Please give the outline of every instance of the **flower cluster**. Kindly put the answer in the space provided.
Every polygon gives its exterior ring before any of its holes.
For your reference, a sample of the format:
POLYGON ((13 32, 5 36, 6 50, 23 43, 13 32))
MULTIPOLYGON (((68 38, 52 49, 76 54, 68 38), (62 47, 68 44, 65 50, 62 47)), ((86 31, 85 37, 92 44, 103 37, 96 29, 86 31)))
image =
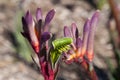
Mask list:
MULTIPOLYGON (((45 80, 55 80, 56 75, 58 71, 59 65, 58 61, 60 57, 61 53, 63 53, 63 56, 66 63, 69 63, 74 61, 76 62, 88 62, 88 63, 93 61, 94 54, 93 50, 94 36, 95 29, 97 25, 98 21, 99 13, 99 11, 96 11, 92 17, 91 19, 87 19, 87 20, 85 23, 83 31, 83 38, 81 39, 79 35, 78 29, 75 23, 72 23, 71 28, 70 28, 66 26, 64 28, 64 34, 65 38, 58 39, 51 42, 52 45, 49 45, 49 42, 48 42, 51 37, 51 33, 49 31, 49 25, 55 14, 55 12, 53 9, 48 12, 45 19, 44 24, 43 22, 43 18, 41 8, 38 8, 36 11, 36 19, 34 19, 29 11, 26 12, 25 16, 22 17, 23 30, 22 35, 28 40, 32 47, 38 57, 41 70, 41 71, 43 75, 45 80)), ((85 64, 84 68, 85 66, 86 68, 86 63, 85 64)))
POLYGON ((54 76, 57 72, 57 68, 53 69, 51 65, 50 65, 51 63, 48 58, 50 57, 46 57, 50 54, 49 53, 48 41, 51 37, 51 33, 47 30, 49 30, 49 25, 54 16, 55 12, 53 9, 48 12, 46 16, 44 24, 42 24, 43 21, 42 12, 40 8, 39 7, 36 11, 36 19, 33 19, 33 18, 30 12, 28 10, 27 13, 22 18, 23 29, 24 33, 23 31, 22 34, 30 43, 33 48, 39 59, 40 67, 41 67, 41 71, 45 79, 46 80, 54 80, 55 76, 54 76))
POLYGON ((71 46, 72 47, 68 52, 64 53, 64 58, 62 59, 66 60, 64 61, 69 63, 73 61, 77 61, 81 62, 85 60, 89 62, 92 62, 93 60, 94 54, 93 49, 94 37, 95 29, 97 25, 99 16, 99 11, 96 11, 93 15, 91 19, 87 19, 87 21, 85 23, 83 31, 83 36, 82 40, 79 36, 79 33, 77 27, 75 23, 72 23, 71 28, 70 28, 66 26, 64 28, 64 35, 65 37, 69 37, 73 38, 73 44, 72 42, 71 46))

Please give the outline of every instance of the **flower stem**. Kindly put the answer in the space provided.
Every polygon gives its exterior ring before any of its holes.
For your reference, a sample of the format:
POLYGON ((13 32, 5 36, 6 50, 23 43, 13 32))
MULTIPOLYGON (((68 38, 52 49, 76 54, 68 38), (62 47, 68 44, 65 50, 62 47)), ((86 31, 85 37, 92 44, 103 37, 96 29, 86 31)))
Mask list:
POLYGON ((93 65, 87 64, 89 63, 84 60, 81 64, 84 69, 90 78, 92 80, 99 80, 97 75, 93 67, 93 65))

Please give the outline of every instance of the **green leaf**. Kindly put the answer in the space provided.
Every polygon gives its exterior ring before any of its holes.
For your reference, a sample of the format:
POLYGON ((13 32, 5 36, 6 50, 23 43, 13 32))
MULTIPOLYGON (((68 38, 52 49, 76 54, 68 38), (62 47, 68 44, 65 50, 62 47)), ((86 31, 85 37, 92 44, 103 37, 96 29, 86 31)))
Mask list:
POLYGON ((59 39, 55 40, 52 42, 53 48, 50 53, 50 57, 52 64, 53 69, 54 68, 59 59, 61 54, 63 53, 61 52, 67 52, 70 48, 69 44, 70 45, 73 41, 72 38, 61 38, 63 39, 59 39))
POLYGON ((15 24, 13 25, 16 25, 14 32, 12 34, 14 38, 14 42, 11 43, 13 43, 13 47, 15 48, 17 54, 23 59, 28 62, 32 62, 31 55, 33 52, 33 51, 27 40, 21 35, 22 27, 21 18, 23 14, 23 13, 24 12, 18 11, 15 16, 15 20, 14 18, 15 24))
POLYGON ((54 49, 62 47, 62 46, 66 46, 72 43, 73 42, 72 38, 64 37, 66 38, 58 39, 54 40, 52 43, 52 44, 54 48, 54 49))
POLYGON ((56 63, 57 63, 58 60, 61 54, 60 52, 56 50, 52 50, 50 54, 51 54, 50 59, 51 57, 52 67, 54 68, 56 63))

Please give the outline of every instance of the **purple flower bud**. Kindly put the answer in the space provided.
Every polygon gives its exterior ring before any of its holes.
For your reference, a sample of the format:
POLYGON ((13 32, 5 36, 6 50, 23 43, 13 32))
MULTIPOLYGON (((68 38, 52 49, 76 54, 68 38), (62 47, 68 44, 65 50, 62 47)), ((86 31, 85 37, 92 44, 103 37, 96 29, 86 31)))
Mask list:
POLYGON ((51 33, 49 32, 44 32, 41 36, 41 42, 45 42, 52 37, 51 33))
POLYGON ((28 10, 27 12, 24 18, 25 18, 25 20, 28 26, 33 24, 33 22, 34 22, 31 14, 28 10))
POLYGON ((48 31, 48 26, 51 21, 53 18, 55 14, 55 12, 53 8, 52 10, 50 10, 47 14, 46 18, 45 19, 44 28, 44 32, 48 31))
POLYGON ((67 26, 64 26, 64 36, 67 37, 72 37, 72 34, 70 30, 67 26))
POLYGON ((35 23, 30 12, 28 10, 25 16, 26 17, 22 17, 23 28, 24 32, 22 33, 24 37, 25 36, 27 38, 35 51, 37 54, 39 51, 39 43, 38 39, 36 35, 35 28, 35 23))
POLYGON ((82 50, 81 55, 83 56, 86 52, 88 39, 90 26, 90 20, 89 19, 85 22, 83 30, 83 38, 82 42, 83 40, 82 45, 82 50))
POLYGON ((72 23, 71 27, 71 31, 74 39, 78 38, 79 34, 77 27, 78 26, 74 23, 72 23))
POLYGON ((36 17, 37 21, 42 20, 42 13, 41 8, 37 8, 36 15, 36 17))
POLYGON ((89 61, 92 61, 93 59, 93 51, 94 41, 95 29, 97 26, 100 13, 100 11, 98 9, 93 15, 90 22, 90 30, 88 39, 87 50, 87 56, 89 61))

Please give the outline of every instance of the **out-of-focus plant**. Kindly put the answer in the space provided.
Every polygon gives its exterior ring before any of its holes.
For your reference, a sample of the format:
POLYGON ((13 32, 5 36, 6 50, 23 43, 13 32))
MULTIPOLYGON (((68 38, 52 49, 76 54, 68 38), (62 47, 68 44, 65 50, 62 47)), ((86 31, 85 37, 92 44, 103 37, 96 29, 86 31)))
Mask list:
MULTIPOLYGON (((11 37, 12 35, 14 39, 12 42, 17 53, 18 57, 22 58, 23 59, 28 62, 31 62, 32 61, 31 56, 30 56, 33 51, 30 49, 30 47, 26 41, 20 33, 21 29, 21 25, 22 27, 21 22, 21 17, 23 14, 24 13, 20 11, 18 12, 17 13, 17 14, 15 18, 15 25, 18 27, 16 27, 14 32, 12 34, 11 32, 11 37)), ((9 34, 9 35, 10 35, 10 34, 9 34)))
POLYGON ((104 5, 107 1, 108 0, 84 0, 87 1, 93 8, 98 9, 102 9, 104 5))
MULTIPOLYGON (((109 28, 111 40, 113 45, 113 49, 116 57, 117 66, 118 67, 114 69, 112 68, 111 74, 112 72, 113 76, 116 80, 120 79, 120 75, 119 77, 120 71, 120 66, 119 68, 120 64, 120 11, 117 3, 116 2, 118 1, 114 0, 108 0, 110 7, 112 15, 113 19, 114 18, 116 25, 115 26, 109 25, 109 28), (111 27, 115 27, 116 29, 111 28, 111 27), (115 35, 116 33, 117 35, 118 36, 115 35)), ((112 22, 110 20, 112 19, 110 19, 109 22, 112 22)))
POLYGON ((43 20, 41 8, 38 8, 36 11, 36 19, 34 19, 29 11, 26 12, 25 16, 22 17, 23 30, 22 35, 28 40, 36 54, 38 56, 40 68, 41 68, 42 75, 43 75, 45 80, 55 80, 59 69, 59 61, 61 54, 63 59, 68 65, 68 63, 77 62, 81 65, 82 65, 88 74, 88 75, 91 79, 92 80, 98 80, 97 76, 93 67, 92 63, 94 55, 93 47, 95 30, 98 22, 99 15, 99 11, 96 11, 92 18, 87 20, 84 26, 83 34, 83 38, 81 39, 79 36, 78 30, 76 25, 74 22, 71 26, 71 31, 66 25, 64 28, 64 38, 52 40, 52 42, 50 42, 51 36, 52 38, 52 33, 49 32, 49 27, 50 23, 53 18, 55 13, 54 9, 51 10, 47 13, 44 24, 43 21, 43 20))
POLYGON ((103 5, 108 1, 106 0, 98 0, 98 1, 97 5, 98 9, 102 9, 103 5))

